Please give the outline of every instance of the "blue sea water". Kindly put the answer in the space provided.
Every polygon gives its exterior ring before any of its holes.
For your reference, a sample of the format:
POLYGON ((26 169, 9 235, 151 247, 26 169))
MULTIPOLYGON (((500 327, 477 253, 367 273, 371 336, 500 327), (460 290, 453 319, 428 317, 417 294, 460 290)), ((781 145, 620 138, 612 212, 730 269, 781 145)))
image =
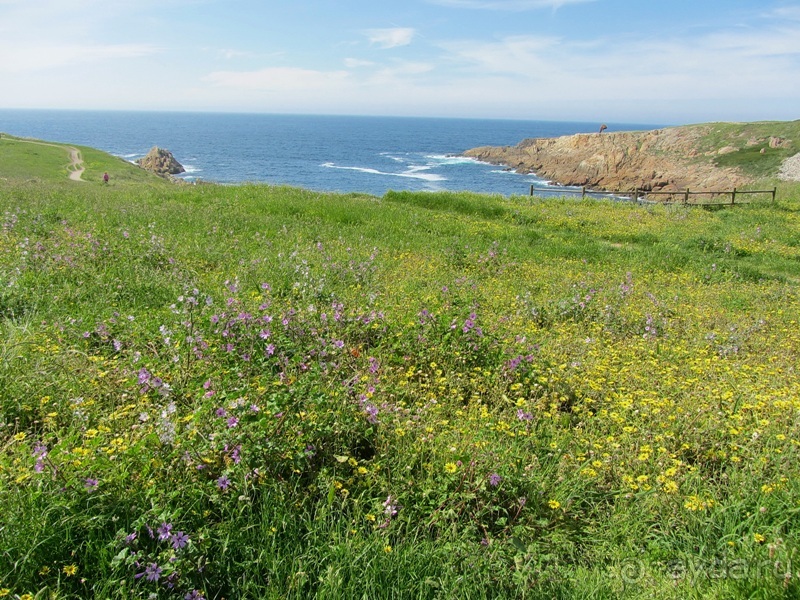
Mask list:
MULTIPOLYGON (((361 192, 381 196, 389 190, 470 191, 508 196, 528 193, 532 183, 538 186, 547 183, 532 175, 524 175, 459 156, 466 149, 487 145, 514 145, 526 138, 549 137, 599 131, 599 123, 470 119, 205 113, 19 110, 0 110, 0 133, 94 147, 132 161, 145 155, 153 145, 168 149, 188 171, 181 177, 188 181, 204 180, 222 183, 259 182, 296 186, 319 191, 361 192)), ((609 131, 654 129, 657 125, 608 123, 609 131)))

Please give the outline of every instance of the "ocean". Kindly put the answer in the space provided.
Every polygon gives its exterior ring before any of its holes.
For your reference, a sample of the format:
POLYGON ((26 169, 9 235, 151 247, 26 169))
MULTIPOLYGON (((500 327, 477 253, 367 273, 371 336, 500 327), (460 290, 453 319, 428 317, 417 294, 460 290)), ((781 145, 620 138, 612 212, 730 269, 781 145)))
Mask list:
MULTIPOLYGON (((507 196, 528 194, 532 183, 538 187, 548 184, 544 180, 459 156, 465 150, 484 145, 514 145, 526 138, 550 137, 598 131, 600 123, 540 121, 390 117, 157 112, 0 110, 0 133, 94 147, 131 161, 144 156, 153 145, 168 149, 188 171, 180 177, 188 182, 202 180, 223 183, 259 182, 295 186, 318 191, 358 192, 382 197, 388 190, 431 191, 469 191, 507 196)), ((654 129, 660 125, 607 123, 609 131, 654 129)))

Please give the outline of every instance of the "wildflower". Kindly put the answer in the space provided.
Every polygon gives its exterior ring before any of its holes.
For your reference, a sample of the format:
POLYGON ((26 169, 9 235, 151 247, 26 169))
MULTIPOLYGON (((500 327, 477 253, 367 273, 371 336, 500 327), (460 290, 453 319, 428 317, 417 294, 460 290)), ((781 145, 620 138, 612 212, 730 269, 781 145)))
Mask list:
POLYGON ((170 540, 173 548, 177 550, 183 548, 187 545, 190 540, 189 536, 182 531, 179 531, 171 536, 170 540))
POLYGON ((488 479, 489 483, 492 487, 497 487, 500 483, 502 481, 502 477, 498 474, 496 473, 492 473, 489 477, 488 479))
POLYGON ((85 481, 84 486, 87 491, 91 492, 97 489, 97 488, 99 484, 98 480, 93 478, 86 478, 85 481))
POLYGON ((445 472, 450 473, 452 473, 451 474, 456 472, 458 468, 456 464, 452 462, 449 462, 445 464, 444 468, 445 472))
POLYGON ((533 419, 533 415, 521 409, 518 409, 516 414, 518 419, 521 421, 530 421, 533 419))
POLYGON ((561 507, 561 505, 559 501, 551 499, 548 503, 548 505, 551 509, 556 510, 561 507))
POLYGON ((384 510, 384 514, 390 517, 397 515, 399 508, 399 506, 391 495, 389 495, 382 505, 386 508, 384 510))
POLYGON ((155 582, 158 581, 163 570, 155 563, 150 563, 146 568, 144 574, 147 581, 155 582))
POLYGON ((765 536, 759 533, 754 533, 754 541, 759 544, 764 542, 766 538, 765 537, 765 536))
POLYGON ((172 536, 171 532, 173 525, 169 523, 163 522, 157 531, 159 541, 164 541, 168 540, 172 536))
POLYGON ((19 597, 19 600, 34 600, 34 596, 30 593, 25 593, 19 597))
POLYGON ((68 576, 73 576, 77 573, 78 569, 77 565, 72 564, 71 565, 67 565, 62 568, 63 572, 68 576))
POLYGON ((0 589, 0 597, 5 597, 9 595, 10 593, 10 589, 8 588, 4 588, 0 589))
POLYGON ((228 428, 234 428, 238 425, 239 421, 238 417, 230 416, 232 417, 228 418, 227 423, 228 428))
POLYGON ((134 532, 129 534, 124 538, 124 542, 127 546, 131 544, 135 541, 137 537, 137 533, 134 532))
POLYGON ((391 553, 393 549, 392 550, 392 546, 388 545, 384 547, 384 552, 387 553, 391 553))
POLYGON ((194 589, 186 594, 184 597, 184 600, 202 600, 204 597, 202 592, 198 590, 194 589))
POLYGON ((227 490, 231 483, 228 477, 224 475, 220 477, 219 477, 216 482, 218 487, 223 491, 227 490))

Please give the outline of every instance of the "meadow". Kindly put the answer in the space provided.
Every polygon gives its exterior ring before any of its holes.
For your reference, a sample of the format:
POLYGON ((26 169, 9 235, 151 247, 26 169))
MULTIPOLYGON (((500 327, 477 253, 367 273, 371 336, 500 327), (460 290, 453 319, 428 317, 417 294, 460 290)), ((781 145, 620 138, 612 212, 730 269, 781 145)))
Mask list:
POLYGON ((794 598, 800 594, 800 484, 798 474, 800 398, 800 184, 780 184, 778 200, 718 209, 633 204, 606 200, 507 198, 458 193, 328 194, 264 185, 172 185, 87 148, 85 182, 67 182, 63 156, 49 151, 25 158, 4 138, 0 184, 0 598, 37 598, 794 598))

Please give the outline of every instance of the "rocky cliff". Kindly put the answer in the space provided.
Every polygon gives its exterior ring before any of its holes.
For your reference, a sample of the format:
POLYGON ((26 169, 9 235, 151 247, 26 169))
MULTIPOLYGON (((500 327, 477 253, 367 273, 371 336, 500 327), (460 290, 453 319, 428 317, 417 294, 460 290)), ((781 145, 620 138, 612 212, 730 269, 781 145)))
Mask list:
POLYGON ((185 172, 185 168, 177 161, 169 150, 153 147, 145 157, 136 161, 139 166, 164 177, 185 172))
POLYGON ((735 169, 715 166, 711 157, 726 151, 724 147, 699 153, 700 141, 708 132, 709 126, 688 126, 648 131, 580 134, 555 138, 527 139, 514 146, 477 148, 467 151, 465 155, 487 162, 504 165, 524 173, 532 173, 561 185, 587 186, 594 189, 613 190, 682 190, 688 188, 703 190, 730 189, 749 183, 751 179, 735 169))

